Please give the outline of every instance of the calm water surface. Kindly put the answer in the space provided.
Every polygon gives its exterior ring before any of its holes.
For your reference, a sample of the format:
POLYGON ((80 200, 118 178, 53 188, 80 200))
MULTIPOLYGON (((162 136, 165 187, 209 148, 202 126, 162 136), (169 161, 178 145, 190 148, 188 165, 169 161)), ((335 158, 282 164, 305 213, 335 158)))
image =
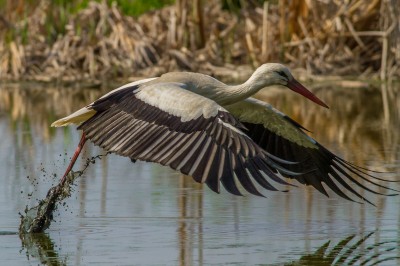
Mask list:
MULTIPOLYGON (((209 265, 216 264, 255 265, 328 265, 333 264, 400 265, 400 196, 385 198, 365 194, 378 206, 362 205, 346 201, 333 195, 329 199, 306 187, 292 188, 289 193, 266 193, 267 199, 253 196, 235 197, 224 191, 219 195, 168 168, 154 164, 139 162, 132 164, 129 159, 112 155, 96 161, 77 182, 71 197, 55 213, 55 221, 47 232, 30 237, 22 242, 18 235, 19 215, 27 205, 32 206, 45 196, 51 185, 56 184, 66 167, 79 140, 79 134, 74 127, 57 129, 49 128, 50 123, 99 97, 108 89, 78 88, 51 88, 40 85, 29 86, 19 85, 0 85, 0 223, 0 265, 209 265)), ((330 105, 331 110, 325 110, 293 94, 273 89, 259 95, 273 104, 312 131, 312 136, 344 158, 357 164, 381 171, 393 171, 385 177, 400 179, 400 98, 399 85, 358 88, 346 88, 335 85, 319 85, 312 86, 318 96, 330 105)), ((82 168, 86 158, 105 152, 89 143, 85 148, 82 159, 75 165, 75 170, 82 168)), ((400 184, 392 183, 393 188, 400 189, 400 184)))

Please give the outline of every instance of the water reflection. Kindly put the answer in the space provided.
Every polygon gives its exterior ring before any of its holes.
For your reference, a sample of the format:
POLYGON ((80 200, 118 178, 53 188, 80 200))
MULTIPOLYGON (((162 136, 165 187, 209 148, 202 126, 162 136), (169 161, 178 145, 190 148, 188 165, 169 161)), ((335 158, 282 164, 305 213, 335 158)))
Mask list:
POLYGON ((24 249, 21 252, 25 251, 27 259, 30 260, 31 258, 39 260, 42 265, 61 266, 67 265, 68 258, 60 258, 56 246, 47 233, 38 233, 34 234, 19 236, 21 237, 22 245, 24 249))
MULTIPOLYGON (((260 264, 276 262, 292 265, 329 265, 343 261, 347 264, 355 264, 385 262, 389 265, 399 261, 398 235, 400 214, 398 208, 399 198, 376 198, 377 208, 350 203, 335 197, 328 200, 311 189, 291 189, 290 193, 270 194, 267 199, 234 197, 223 193, 217 195, 188 178, 160 166, 143 163, 132 164, 126 159, 116 156, 107 156, 88 169, 83 177, 78 181, 75 194, 59 212, 59 220, 48 234, 33 236, 29 239, 23 239, 23 245, 30 260, 37 259, 39 263, 51 265, 84 265, 98 262, 88 251, 113 264, 159 264, 167 260, 170 264, 189 265, 217 263, 260 264), (160 252, 160 257, 155 256, 153 252, 160 252)), ((48 127, 52 121, 81 107, 102 95, 108 88, 45 88, 39 85, 31 86, 3 85, 0 91, 0 163, 2 171, 3 195, 0 195, 0 212, 4 213, 0 228, 13 228, 18 226, 18 219, 12 218, 28 204, 32 205, 45 194, 52 183, 57 182, 75 148, 79 135, 73 127, 57 130, 48 127)), ((348 160, 377 170, 396 171, 400 164, 400 118, 400 94, 393 84, 383 84, 380 88, 369 87, 358 89, 315 85, 318 96, 330 105, 331 110, 324 110, 294 94, 275 89, 258 94, 314 132, 313 136, 348 160)), ((86 145, 82 158, 97 155, 103 151, 91 145, 86 145)))
POLYGON ((284 265, 306 265, 304 266, 319 265, 366 265, 370 263, 372 265, 379 265, 384 262, 389 263, 396 264, 396 261, 400 258, 397 254, 386 256, 390 252, 397 249, 400 243, 400 240, 385 241, 372 244, 368 243, 368 239, 372 237, 375 232, 370 232, 364 236, 352 235, 342 239, 335 245, 332 248, 330 239, 312 253, 304 255, 297 261, 290 262, 284 265), (378 252, 374 252, 374 250, 378 250, 378 252))
POLYGON ((193 252, 197 249, 198 253, 197 256, 199 265, 203 265, 203 222, 202 224, 203 217, 202 213, 203 199, 203 193, 202 193, 193 189, 200 189, 202 185, 192 182, 187 176, 181 175, 179 177, 179 187, 182 192, 177 199, 177 201, 179 212, 178 232, 179 252, 179 259, 180 265, 193 265, 193 252), (197 239, 197 244, 192 242, 197 239), (198 248, 194 248, 195 245, 198 248))
MULTIPOLYGON (((11 129, 18 130, 24 130, 27 136, 23 141, 30 141, 32 134, 40 134, 46 142, 55 134, 55 129, 48 126, 59 117, 72 112, 98 98, 101 94, 102 90, 89 88, 85 89, 78 87, 71 87, 58 89, 54 87, 47 87, 40 84, 3 84, 0 88, 0 114, 7 115, 11 121, 11 129)), ((25 142, 22 144, 30 144, 25 142)))
MULTIPOLYGON (((397 251, 400 244, 400 240, 375 241, 371 240, 375 232, 362 234, 353 234, 341 239, 334 245, 331 240, 325 241, 321 246, 314 248, 314 251, 301 256, 298 260, 294 260, 281 264, 289 266, 302 265, 308 266, 315 265, 327 266, 330 265, 380 265, 384 263, 388 265, 399 262, 400 257, 397 251)), ((37 233, 30 235, 26 235, 21 238, 24 250, 28 259, 37 257, 42 265, 68 265, 69 257, 60 257, 54 243, 47 233, 37 233)), ((199 237, 198 249, 199 251, 197 262, 193 263, 193 250, 191 241, 193 240, 187 234, 193 233, 193 229, 189 224, 188 226, 184 221, 179 229, 179 234, 181 238, 179 258, 180 265, 192 265, 194 264, 203 265, 202 244, 199 237)), ((198 232, 201 235, 201 223, 198 232)))

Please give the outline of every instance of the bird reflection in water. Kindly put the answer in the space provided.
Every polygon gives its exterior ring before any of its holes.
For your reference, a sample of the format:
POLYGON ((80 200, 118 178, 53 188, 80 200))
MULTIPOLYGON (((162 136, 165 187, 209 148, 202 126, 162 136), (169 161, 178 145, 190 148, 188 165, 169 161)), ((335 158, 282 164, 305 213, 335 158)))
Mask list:
MULTIPOLYGON (((394 265, 399 262, 400 258, 393 250, 396 250, 400 244, 400 240, 392 240, 380 241, 373 243, 372 239, 376 232, 368 232, 370 233, 353 234, 345 237, 336 243, 330 240, 324 242, 321 246, 314 248, 313 252, 302 255, 299 259, 281 263, 278 265, 285 265, 289 266, 302 265, 306 266, 319 265, 323 266, 334 265, 379 265, 383 263, 394 265)), ((21 252, 25 252, 28 260, 32 258, 39 260, 44 265, 70 265, 69 257, 60 254, 49 234, 45 233, 39 233, 35 234, 28 234, 21 237, 22 244, 22 248, 21 252)), ((180 224, 178 232, 180 241, 179 260, 179 265, 192 265, 194 264, 203 265, 202 237, 197 237, 197 244, 195 245, 192 238, 195 231, 196 222, 193 222, 193 217, 190 218, 180 217, 180 224), (194 246, 196 247, 198 254, 194 256, 194 246), (196 261, 192 258, 197 257, 196 261)), ((201 233, 202 227, 201 219, 199 219, 197 231, 201 233)), ((184 201, 189 200, 184 195, 182 199, 184 201)))
POLYGON ((323 266, 334 265, 364 265, 368 264, 373 265, 379 265, 383 262, 396 264, 399 262, 400 256, 386 256, 388 253, 397 248, 400 243, 399 240, 386 241, 378 242, 374 244, 366 244, 366 241, 376 232, 369 232, 371 233, 360 235, 351 235, 343 239, 336 244, 331 245, 331 241, 329 240, 317 249, 313 253, 304 255, 298 260, 288 263, 283 264, 289 266, 301 265, 308 266, 319 265, 323 266))

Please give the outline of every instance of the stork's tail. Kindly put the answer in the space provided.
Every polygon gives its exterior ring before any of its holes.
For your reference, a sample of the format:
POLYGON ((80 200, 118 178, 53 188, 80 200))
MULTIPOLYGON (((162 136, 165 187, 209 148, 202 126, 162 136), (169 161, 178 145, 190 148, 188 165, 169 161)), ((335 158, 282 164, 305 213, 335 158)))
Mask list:
POLYGON ((76 124, 78 125, 84 122, 93 116, 96 112, 95 110, 85 107, 68 116, 60 119, 56 121, 51 124, 52 127, 59 127, 66 126, 72 124, 76 124))

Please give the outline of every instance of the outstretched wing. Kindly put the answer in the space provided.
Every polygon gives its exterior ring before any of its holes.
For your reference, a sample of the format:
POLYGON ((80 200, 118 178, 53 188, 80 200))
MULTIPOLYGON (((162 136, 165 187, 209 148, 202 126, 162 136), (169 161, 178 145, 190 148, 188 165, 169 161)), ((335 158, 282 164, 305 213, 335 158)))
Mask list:
POLYGON ((329 196, 322 184, 324 183, 333 191, 340 196, 349 200, 353 200, 344 191, 349 191, 358 198, 365 201, 370 202, 354 188, 359 187, 375 194, 384 195, 373 189, 378 187, 398 192, 397 190, 391 189, 376 182, 377 180, 382 181, 387 181, 371 175, 365 169, 350 163, 335 155, 316 141, 303 132, 303 128, 297 123, 265 102, 253 98, 249 98, 245 100, 225 107, 233 115, 248 129, 247 134, 251 139, 268 152, 280 158, 290 161, 299 162, 298 164, 287 165, 286 168, 294 172, 303 173, 299 175, 286 176, 290 178, 294 178, 303 184, 311 185, 322 193, 329 196))
POLYGON ((108 151, 137 160, 155 162, 168 166, 194 178, 198 182, 205 183, 216 192, 220 191, 220 181, 228 191, 234 194, 241 195, 236 183, 240 183, 244 189, 253 194, 262 196, 255 185, 254 181, 263 187, 270 190, 276 190, 265 177, 269 178, 281 184, 288 184, 275 174, 277 170, 289 174, 294 174, 279 165, 276 161, 285 162, 269 155, 241 130, 244 126, 214 101, 186 90, 183 83, 148 83, 117 91, 101 98, 87 107, 96 113, 79 126, 91 141, 108 151))

